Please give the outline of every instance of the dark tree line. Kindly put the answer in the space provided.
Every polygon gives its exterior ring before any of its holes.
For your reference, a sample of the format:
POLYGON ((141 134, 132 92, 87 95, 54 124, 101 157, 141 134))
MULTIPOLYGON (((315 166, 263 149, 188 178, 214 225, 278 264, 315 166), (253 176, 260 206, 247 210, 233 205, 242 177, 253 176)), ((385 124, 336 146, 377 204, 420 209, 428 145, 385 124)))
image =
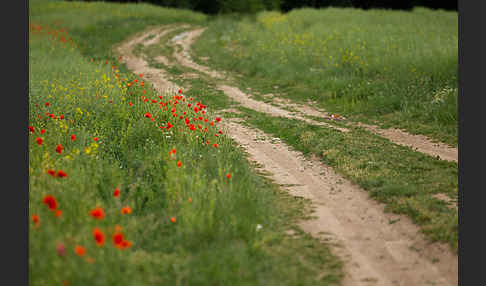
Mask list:
MULTIPOLYGON (((128 2, 147 3, 168 7, 179 8, 184 8, 202 12, 208 14, 228 13, 232 12, 251 13, 263 10, 279 10, 287 12, 295 8, 312 7, 312 8, 339 7, 352 7, 364 9, 370 9, 374 8, 389 9, 410 10, 417 5, 434 9, 457 10, 458 6, 457 0, 453 1, 449 0, 435 1, 437 0, 103 0, 107 2, 115 2, 124 3, 128 2)), ((102 0, 84 0, 87 1, 104 1, 102 0)))

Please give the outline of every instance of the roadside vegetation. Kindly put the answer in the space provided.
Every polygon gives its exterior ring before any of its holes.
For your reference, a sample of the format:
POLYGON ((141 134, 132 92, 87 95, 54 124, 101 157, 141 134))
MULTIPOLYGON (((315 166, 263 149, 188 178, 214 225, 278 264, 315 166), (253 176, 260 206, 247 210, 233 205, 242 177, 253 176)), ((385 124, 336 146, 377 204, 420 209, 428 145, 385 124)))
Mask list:
POLYGON ((205 16, 192 12, 141 5, 47 1, 29 2, 29 124, 29 244, 29 285, 141 285, 164 284, 191 285, 336 285, 342 277, 341 263, 325 245, 296 228, 296 221, 309 215, 309 202, 288 195, 267 179, 261 176, 220 127, 221 119, 206 111, 211 108, 193 89, 194 96, 185 93, 157 94, 141 74, 128 73, 111 52, 113 45, 149 26, 178 22, 203 23, 205 16), (287 229, 294 229, 296 236, 285 235, 287 229))
POLYGON ((294 9, 286 14, 275 12, 261 12, 253 16, 235 17, 228 16, 213 18, 207 29, 194 46, 194 52, 199 57, 209 57, 208 63, 214 68, 241 75, 235 83, 244 89, 248 87, 261 93, 273 93, 303 103, 312 100, 327 111, 343 115, 351 120, 377 124, 383 127, 394 127, 406 129, 410 133, 422 134, 457 147, 458 45, 458 21, 457 12, 416 8, 409 12, 374 9, 366 11, 350 8, 305 9, 294 9))

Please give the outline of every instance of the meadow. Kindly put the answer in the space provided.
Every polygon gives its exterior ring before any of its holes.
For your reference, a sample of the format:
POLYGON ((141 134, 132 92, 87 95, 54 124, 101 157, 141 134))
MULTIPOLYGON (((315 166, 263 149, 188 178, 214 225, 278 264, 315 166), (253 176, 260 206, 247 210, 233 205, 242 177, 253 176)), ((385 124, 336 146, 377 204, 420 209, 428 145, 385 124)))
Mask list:
POLYGON ((341 263, 325 245, 296 228, 295 221, 309 215, 308 202, 291 197, 260 175, 220 127, 222 119, 206 112, 209 107, 195 97, 185 95, 183 90, 175 93, 157 94, 141 74, 135 75, 128 72, 111 53, 111 45, 151 25, 180 21, 204 21, 205 16, 191 12, 159 8, 148 5, 126 5, 53 1, 31 1, 29 15, 29 130, 29 247, 29 285, 142 285, 163 284, 186 285, 316 285, 333 285, 342 278, 341 263), (283 233, 288 229, 294 229, 297 235, 290 237, 283 233))
POLYGON ((288 13, 262 12, 252 16, 210 16, 186 10, 162 8, 146 4, 124 4, 46 0, 30 0, 29 6, 29 145, 29 284, 37 285, 336 285, 343 279, 343 263, 330 250, 329 246, 300 230, 296 222, 312 215, 309 201, 289 195, 247 160, 247 154, 230 139, 220 124, 231 117, 244 119, 245 123, 275 136, 308 156, 312 154, 370 193, 371 197, 387 205, 387 210, 408 215, 432 241, 446 242, 457 253, 458 229, 458 211, 432 195, 440 193, 457 198, 457 163, 442 161, 395 144, 354 126, 345 134, 284 118, 276 118, 236 105, 239 114, 229 112, 218 118, 212 111, 231 107, 235 103, 216 88, 217 82, 200 73, 197 78, 184 78, 182 74, 194 71, 182 66, 164 66, 152 59, 161 53, 172 61, 172 49, 166 41, 184 29, 167 34, 161 43, 146 49, 140 46, 136 52, 147 55, 150 64, 166 69, 176 82, 192 86, 189 91, 157 93, 143 74, 132 74, 113 52, 113 46, 150 27, 169 24, 185 24, 209 27, 194 44, 194 55, 210 58, 204 64, 236 75, 234 83, 244 89, 249 87, 260 93, 276 93, 298 102, 313 101, 315 105, 353 120, 407 129, 453 145, 457 145, 457 13, 417 8, 410 12, 327 8, 322 10, 300 9, 288 13))
POLYGON ((311 100, 319 107, 331 112, 346 116, 350 119, 387 127, 403 128, 411 133, 424 134, 436 140, 457 146, 458 46, 458 13, 417 7, 412 11, 396 11, 380 9, 363 10, 350 8, 295 9, 285 14, 277 12, 262 12, 252 16, 228 16, 211 19, 208 28, 194 46, 195 54, 200 57, 209 57, 209 62, 213 67, 242 75, 238 84, 245 89, 250 87, 263 93, 275 93, 296 101, 306 103, 311 100))

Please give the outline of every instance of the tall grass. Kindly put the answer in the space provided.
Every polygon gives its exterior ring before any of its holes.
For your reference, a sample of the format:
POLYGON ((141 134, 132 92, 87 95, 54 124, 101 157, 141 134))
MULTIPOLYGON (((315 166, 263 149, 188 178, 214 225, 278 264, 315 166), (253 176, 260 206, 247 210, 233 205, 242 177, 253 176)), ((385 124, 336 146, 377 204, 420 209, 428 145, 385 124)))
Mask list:
POLYGON ((198 100, 178 94, 156 94, 143 76, 126 73, 104 48, 124 37, 120 26, 112 29, 97 24, 104 23, 122 23, 125 18, 130 24, 140 18, 141 23, 124 34, 129 35, 169 15, 171 20, 188 15, 195 18, 200 16, 187 12, 157 8, 147 5, 123 5, 99 3, 32 1, 30 6, 29 65, 29 144, 29 285, 218 285, 222 284, 243 285, 315 285, 315 277, 325 268, 329 272, 319 282, 326 286, 340 280, 340 264, 325 246, 306 236, 293 240, 281 234, 302 212, 302 204, 291 202, 271 184, 257 175, 243 154, 221 130, 218 121, 204 109, 194 110, 198 100), (97 244, 94 235, 95 227, 105 235, 105 240, 97 244), (127 244, 115 244, 114 235, 122 233, 127 244), (91 212, 98 207, 103 208, 104 216, 98 219, 91 212), (50 195, 58 202, 50 208, 45 201, 50 195), (185 123, 186 116, 194 126, 193 130, 185 123), (298 253, 303 260, 292 260, 298 253), (114 196, 115 189, 120 190, 120 196, 114 196), (132 212, 121 213, 128 206, 132 212), (103 41, 99 29, 106 33, 103 41), (199 116, 209 120, 193 120, 199 116))
POLYGON ((416 8, 411 12, 395 11, 374 9, 366 11, 350 8, 306 9, 292 10, 288 15, 275 12, 262 12, 253 17, 245 17, 238 21, 233 18, 220 17, 212 21, 208 29, 195 44, 196 54, 210 57, 210 62, 217 67, 243 74, 244 81, 266 92, 281 92, 285 96, 301 101, 313 100, 326 109, 368 122, 377 121, 428 135, 451 144, 457 144, 457 119, 458 25, 457 12, 416 8))

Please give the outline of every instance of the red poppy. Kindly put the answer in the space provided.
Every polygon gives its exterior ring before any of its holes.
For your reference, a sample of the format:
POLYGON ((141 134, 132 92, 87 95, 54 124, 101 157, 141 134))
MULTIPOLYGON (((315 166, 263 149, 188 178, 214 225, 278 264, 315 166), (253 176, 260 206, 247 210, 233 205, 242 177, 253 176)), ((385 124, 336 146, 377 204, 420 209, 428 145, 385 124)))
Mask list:
POLYGON ((104 244, 105 240, 105 236, 103 232, 98 228, 94 228, 93 233, 93 235, 97 245, 101 247, 104 244))
POLYGON ((32 219, 35 225, 36 223, 36 225, 39 224, 39 220, 40 222, 39 217, 37 214, 34 214, 32 217, 32 219))
POLYGON ((216 119, 217 122, 220 122, 221 120, 220 116, 219 118, 218 116, 216 119))
POLYGON ((215 148, 219 146, 217 143, 214 143, 213 145, 215 148))
POLYGON ((179 89, 178 93, 181 94, 182 93, 182 89, 179 89))
POLYGON ((104 217, 104 212, 102 208, 100 207, 98 207, 90 211, 90 214, 93 218, 98 219, 103 219, 104 217))
POLYGON ((229 174, 226 174, 226 176, 229 180, 231 178, 231 174, 227 173, 229 174))
POLYGON ((150 113, 148 111, 147 114, 146 112, 144 116, 147 118, 151 118, 152 117, 150 113))
POLYGON ((84 256, 86 253, 86 249, 83 247, 79 245, 76 245, 75 248, 75 253, 79 256, 84 256))
POLYGON ((181 161, 178 161, 177 163, 177 167, 181 167, 182 164, 181 161))
POLYGON ((56 176, 56 171, 52 169, 50 169, 46 172, 49 174, 54 177, 56 176))
POLYGON ((119 197, 120 195, 120 191, 117 187, 114 191, 113 196, 115 197, 119 197))
POLYGON ((124 249, 129 247, 133 244, 129 241, 125 240, 124 239, 121 243, 119 248, 122 249, 124 249))
POLYGON ((46 195, 43 200, 43 203, 47 205, 48 206, 50 210, 56 210, 57 208, 57 202, 55 198, 51 195, 46 195))
POLYGON ((142 73, 138 76, 143 77, 145 75, 142 73))
POLYGON ((60 114, 60 119, 64 119, 64 114, 62 114, 61 116, 60 114))
POLYGON ((73 133, 71 136, 71 140, 74 141, 76 140, 76 137, 73 133))
POLYGON ((171 153, 176 154, 177 151, 174 147, 171 151, 171 153))
POLYGON ((56 152, 60 154, 62 153, 63 149, 62 145, 60 144, 58 144, 56 148, 56 152))
POLYGON ((60 217, 62 215, 62 211, 60 210, 55 210, 55 213, 54 213, 56 217, 60 217))
POLYGON ((126 206, 121 209, 121 214, 130 214, 131 212, 131 208, 128 206, 126 206))
POLYGON ((99 140, 98 137, 94 137, 93 140, 96 142, 99 140))
POLYGON ((29 126, 29 131, 33 133, 34 131, 34 127, 33 126, 29 126))
POLYGON ((176 222, 176 218, 175 217, 171 217, 170 220, 173 224, 174 223, 176 222))
POLYGON ((116 232, 113 236, 112 238, 113 242, 115 245, 115 246, 119 247, 124 240, 123 234, 119 232, 116 232))
POLYGON ((131 102, 129 102, 129 106, 132 106, 134 104, 131 102))
POLYGON ((48 103, 47 101, 45 104, 46 107, 50 105, 49 101, 48 103))
POLYGON ((43 139, 38 137, 35 139, 38 144, 38 145, 42 145, 43 141, 43 139))
POLYGON ((67 175, 67 173, 65 171, 61 170, 60 169, 57 173, 57 176, 61 178, 66 177, 67 175))
POLYGON ((41 129, 40 133, 43 134, 47 131, 45 129, 41 129))

